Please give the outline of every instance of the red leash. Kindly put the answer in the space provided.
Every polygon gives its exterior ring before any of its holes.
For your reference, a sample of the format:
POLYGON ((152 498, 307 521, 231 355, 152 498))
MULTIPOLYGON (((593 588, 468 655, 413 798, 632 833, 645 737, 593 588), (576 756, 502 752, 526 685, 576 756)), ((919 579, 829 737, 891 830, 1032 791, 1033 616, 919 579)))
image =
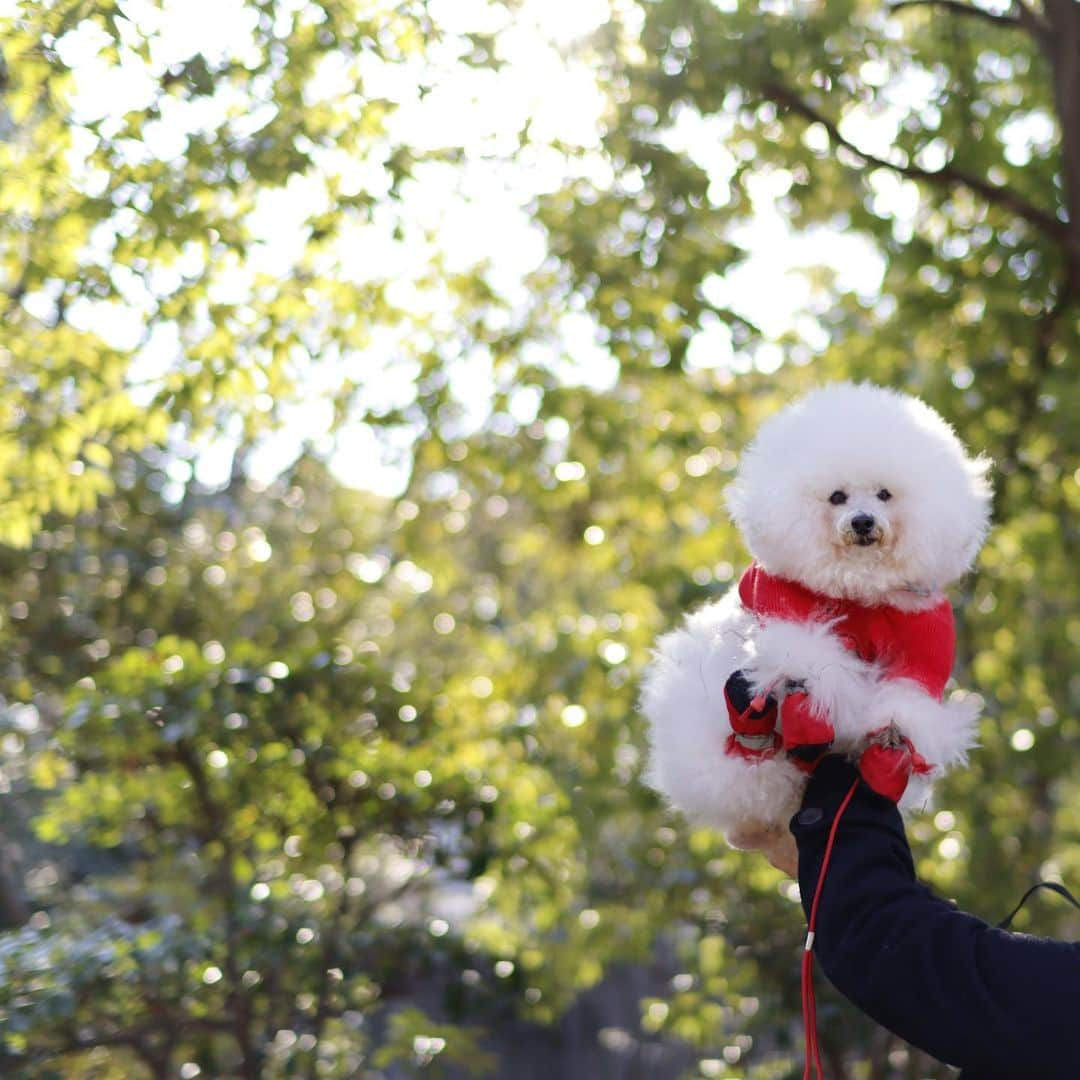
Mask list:
POLYGON ((827 870, 840 821, 858 787, 859 782, 857 778, 842 801, 832 823, 809 914, 808 930, 801 962, 801 986, 802 1006, 805 1035, 805 1058, 803 1080, 811 1080, 811 1065, 813 1064, 818 1080, 825 1080, 817 1035, 816 1008, 812 970, 817 914, 827 870))
MULTIPOLYGON (((811 1080, 811 1065, 816 1071, 818 1080, 825 1080, 817 1034, 816 1005, 813 983, 813 948, 816 931, 817 914, 825 879, 840 821, 858 787, 860 778, 856 778, 840 805, 831 826, 810 910, 807 935, 801 962, 801 988, 802 1008, 805 1037, 805 1056, 803 1080, 811 1080)), ((745 756, 758 756, 767 749, 774 749, 776 744, 770 742, 769 748, 753 745, 750 739, 765 739, 765 736, 746 736, 733 733, 729 740, 733 748, 745 756)), ((754 711, 760 712, 764 707, 767 696, 778 680, 764 691, 755 696, 738 718, 739 723, 745 722, 754 711)))

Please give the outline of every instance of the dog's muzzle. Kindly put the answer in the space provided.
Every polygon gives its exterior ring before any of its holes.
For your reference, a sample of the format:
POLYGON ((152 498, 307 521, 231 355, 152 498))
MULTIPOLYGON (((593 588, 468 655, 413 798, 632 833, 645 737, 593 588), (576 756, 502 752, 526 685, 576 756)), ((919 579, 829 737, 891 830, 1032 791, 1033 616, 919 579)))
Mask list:
POLYGON ((872 515, 865 513, 858 513, 850 519, 844 532, 844 539, 846 544, 864 547, 872 546, 881 542, 884 536, 884 531, 881 525, 872 515))

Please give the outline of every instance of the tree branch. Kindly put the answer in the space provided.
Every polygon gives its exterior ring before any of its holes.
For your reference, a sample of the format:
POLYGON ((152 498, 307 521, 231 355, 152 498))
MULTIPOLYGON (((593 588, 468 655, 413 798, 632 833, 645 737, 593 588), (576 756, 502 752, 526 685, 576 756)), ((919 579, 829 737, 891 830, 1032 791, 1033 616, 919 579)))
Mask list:
MULTIPOLYGON (((46 1049, 43 1054, 34 1056, 30 1060, 43 1062, 55 1057, 57 1053, 77 1053, 101 1047, 118 1046, 138 1047, 162 1033, 159 1022, 153 1021, 125 1029, 67 1036, 58 1048, 46 1049)), ((194 1017, 182 1014, 171 1019, 180 1031, 204 1031, 212 1033, 230 1033, 231 1025, 228 1020, 205 1017, 194 1017)))
POLYGON ((964 3, 959 0, 898 0, 888 5, 889 14, 894 14, 903 9, 915 7, 937 7, 958 15, 974 17, 1002 27, 1020 28, 1024 25, 1019 17, 1007 14, 998 14, 964 3))
POLYGON ((1022 0, 1013 0, 1009 12, 999 14, 956 0, 896 0, 888 6, 888 14, 894 14, 904 9, 916 7, 935 7, 961 17, 972 17, 1006 29, 1018 29, 1026 31, 1034 38, 1044 52, 1049 52, 1052 42, 1052 32, 1048 23, 1022 0))
POLYGON ((1054 100, 1061 134, 1060 141, 1061 162, 1064 187, 1063 200, 1069 217, 1068 236, 1070 266, 1069 291, 1080 297, 1080 5, 1073 0, 1045 0, 1045 18, 1051 29, 1050 55, 1054 100))
MULTIPOLYGON (((324 936, 317 1002, 311 1025, 312 1032, 317 1042, 322 1040, 326 1023, 333 1011, 330 1003, 334 980, 330 973, 332 968, 337 966, 335 960, 344 930, 344 924, 349 911, 351 899, 348 889, 343 886, 324 936)), ((347 878, 350 858, 358 837, 354 836, 342 840, 341 864, 347 878)), ((310 1080, 317 1080, 319 1069, 318 1055, 312 1055, 309 1071, 310 1080)))
POLYGON ((820 123, 836 145, 843 147, 866 164, 885 168, 909 178, 924 181, 949 188, 958 186, 965 187, 990 203, 1008 211, 1023 219, 1041 231, 1061 247, 1066 247, 1068 240, 1068 226, 1052 214, 1039 208, 1011 189, 993 184, 983 178, 948 165, 936 170, 928 170, 912 164, 902 164, 882 158, 860 148, 842 135, 836 123, 826 117, 787 86, 777 83, 765 83, 761 92, 777 104, 786 107, 813 123, 820 123))
POLYGON ((221 846, 222 852, 218 867, 219 885, 224 917, 225 952, 223 963, 228 989, 227 998, 232 1014, 232 1029, 241 1054, 240 1073, 247 1080, 257 1080, 261 1073, 262 1050, 252 1040, 250 1003, 241 982, 238 939, 239 933, 236 908, 237 884, 235 873, 235 853, 227 814, 215 799, 199 754, 185 738, 178 739, 173 750, 175 757, 191 779, 197 799, 207 818, 200 830, 205 841, 216 840, 221 846))

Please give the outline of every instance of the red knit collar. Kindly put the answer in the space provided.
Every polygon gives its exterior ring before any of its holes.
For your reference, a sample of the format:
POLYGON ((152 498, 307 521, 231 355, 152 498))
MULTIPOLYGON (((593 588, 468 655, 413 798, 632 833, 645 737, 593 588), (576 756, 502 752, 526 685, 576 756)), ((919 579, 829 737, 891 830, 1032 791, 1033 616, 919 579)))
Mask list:
POLYGON ((838 600, 816 592, 797 582, 772 575, 755 563, 743 573, 738 586, 739 596, 744 606, 759 615, 775 617, 796 621, 805 621, 820 616, 824 610, 838 614, 845 609, 864 606, 851 601, 838 600))

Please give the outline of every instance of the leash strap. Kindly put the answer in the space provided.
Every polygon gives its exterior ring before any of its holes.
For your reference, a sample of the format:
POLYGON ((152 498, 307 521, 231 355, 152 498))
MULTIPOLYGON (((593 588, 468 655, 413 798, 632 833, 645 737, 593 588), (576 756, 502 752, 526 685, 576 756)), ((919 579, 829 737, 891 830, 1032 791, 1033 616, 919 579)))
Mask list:
POLYGON ((808 920, 808 930, 801 963, 801 989, 803 1018, 805 1037, 805 1052, 803 1080, 811 1080, 811 1066, 815 1069, 818 1080, 823 1080, 824 1075, 817 1035, 816 1004, 813 981, 813 949, 816 932, 817 913, 828 867, 840 822, 858 787, 861 778, 856 778, 839 807, 833 820, 819 873, 808 920))
POLYGON ((996 925, 999 929, 1008 930, 1013 920, 1030 897, 1041 888, 1046 888, 1060 895, 1074 907, 1080 910, 1080 902, 1062 885, 1056 882, 1040 881, 1028 889, 1019 902, 1006 918, 996 925))

